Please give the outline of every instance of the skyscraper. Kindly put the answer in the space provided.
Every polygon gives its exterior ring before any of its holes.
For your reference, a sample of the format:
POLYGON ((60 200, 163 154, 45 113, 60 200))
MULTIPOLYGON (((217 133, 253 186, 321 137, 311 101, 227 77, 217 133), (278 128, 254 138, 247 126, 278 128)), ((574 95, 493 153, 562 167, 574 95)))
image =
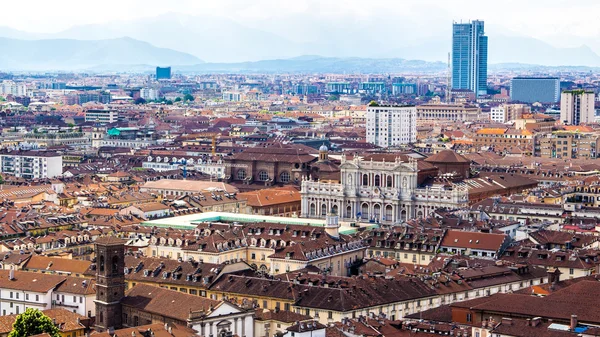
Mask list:
POLYGON ((157 80, 166 79, 170 79, 171 77, 171 67, 163 67, 165 68, 160 67, 156 67, 156 78, 157 80))
POLYGON ((453 23, 453 29, 452 62, 452 89, 467 89, 472 91, 478 96, 487 94, 487 60, 488 40, 484 32, 484 22, 476 20, 470 23, 453 23))

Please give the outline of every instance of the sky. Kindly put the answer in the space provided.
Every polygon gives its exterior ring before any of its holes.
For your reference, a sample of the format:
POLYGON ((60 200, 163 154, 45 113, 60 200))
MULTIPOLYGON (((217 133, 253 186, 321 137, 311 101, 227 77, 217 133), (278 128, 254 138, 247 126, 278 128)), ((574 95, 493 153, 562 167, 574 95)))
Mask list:
POLYGON ((416 28, 408 32, 417 38, 436 35, 440 32, 449 32, 449 22, 473 19, 484 19, 487 26, 508 35, 512 34, 538 38, 555 46, 572 47, 600 38, 600 1, 546 0, 506 0, 502 1, 472 0, 323 0, 163 0, 112 0, 92 1, 70 0, 30 0, 26 1, 2 1, 0 8, 3 13, 0 25, 24 31, 42 33, 55 33, 79 25, 94 23, 109 23, 113 21, 131 21, 136 19, 155 16, 169 12, 182 13, 190 15, 208 15, 228 18, 254 28, 264 28, 284 35, 293 33, 286 25, 286 19, 295 19, 289 22, 316 21, 337 23, 336 29, 344 29, 344 25, 359 21, 386 22, 390 23, 408 21, 416 28))

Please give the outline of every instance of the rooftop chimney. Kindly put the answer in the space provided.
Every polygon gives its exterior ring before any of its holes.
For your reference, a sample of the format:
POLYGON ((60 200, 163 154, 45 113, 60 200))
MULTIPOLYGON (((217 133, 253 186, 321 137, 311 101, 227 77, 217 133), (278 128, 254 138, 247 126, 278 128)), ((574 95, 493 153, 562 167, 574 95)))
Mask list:
POLYGON ((570 328, 571 331, 574 331, 578 324, 578 320, 577 315, 573 315, 575 314, 571 315, 570 328))

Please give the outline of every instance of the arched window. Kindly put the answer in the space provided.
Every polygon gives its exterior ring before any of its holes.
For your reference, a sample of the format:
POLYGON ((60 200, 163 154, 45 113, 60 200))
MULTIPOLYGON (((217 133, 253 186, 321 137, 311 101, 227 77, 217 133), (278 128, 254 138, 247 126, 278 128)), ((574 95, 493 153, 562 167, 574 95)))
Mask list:
POLYGON ((237 179, 239 180, 243 180, 245 179, 247 175, 246 170, 242 169, 239 169, 237 172, 237 179))
POLYGON ((368 218, 369 212, 369 205, 367 203, 363 203, 361 207, 361 218, 366 219, 368 218))
POLYGON ((267 172, 265 171, 260 171, 258 177, 259 181, 267 181, 269 178, 269 176, 267 172))
POLYGON ((326 204, 322 204, 321 209, 321 216, 326 216, 327 212, 327 208, 326 204))
POLYGON ((286 183, 290 181, 291 177, 289 172, 285 171, 280 174, 280 182, 286 183))
POLYGON ((103 321, 103 313, 104 312, 100 311, 99 319, 100 323, 103 323, 104 319, 103 321))
POLYGON ((334 214, 338 214, 338 207, 337 205, 333 205, 332 208, 332 213, 334 214))
POLYGON ((393 219, 393 207, 391 205, 387 205, 385 209, 385 220, 388 221, 392 221, 393 219))
POLYGON ((375 175, 374 180, 374 185, 378 187, 380 186, 380 177, 379 175, 375 175))
POLYGON ((99 268, 101 272, 103 272, 105 268, 105 260, 103 255, 101 255, 99 261, 99 268))
POLYGON ((368 186, 368 182, 369 182, 368 176, 367 174, 363 174, 362 183, 363 186, 368 186))
POLYGON ((119 258, 118 256, 114 256, 112 259, 112 268, 111 270, 112 274, 118 274, 119 272, 118 263, 119 265, 119 258))
POLYGON ((316 214, 316 206, 313 202, 311 205, 310 203, 310 216, 315 216, 316 214))
POLYGON ((378 220, 381 218, 381 206, 379 204, 375 204, 373 208, 374 217, 377 221, 378 220))
POLYGON ((387 176, 387 180, 386 185, 388 187, 392 187, 393 183, 392 176, 387 176))
POLYGON ((346 218, 353 218, 352 212, 352 208, 349 204, 349 206, 347 206, 346 211, 346 218))

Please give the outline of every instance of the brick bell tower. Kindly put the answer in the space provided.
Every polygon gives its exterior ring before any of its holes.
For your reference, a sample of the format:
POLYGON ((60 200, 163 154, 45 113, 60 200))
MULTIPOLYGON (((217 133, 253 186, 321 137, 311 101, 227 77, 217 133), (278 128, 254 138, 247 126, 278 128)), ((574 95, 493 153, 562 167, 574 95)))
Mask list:
POLYGON ((122 327, 122 309, 120 301, 124 297, 125 291, 124 261, 125 255, 125 241, 114 237, 102 237, 95 241, 96 267, 96 312, 95 327, 97 331, 103 332, 112 329, 118 329, 122 327))

